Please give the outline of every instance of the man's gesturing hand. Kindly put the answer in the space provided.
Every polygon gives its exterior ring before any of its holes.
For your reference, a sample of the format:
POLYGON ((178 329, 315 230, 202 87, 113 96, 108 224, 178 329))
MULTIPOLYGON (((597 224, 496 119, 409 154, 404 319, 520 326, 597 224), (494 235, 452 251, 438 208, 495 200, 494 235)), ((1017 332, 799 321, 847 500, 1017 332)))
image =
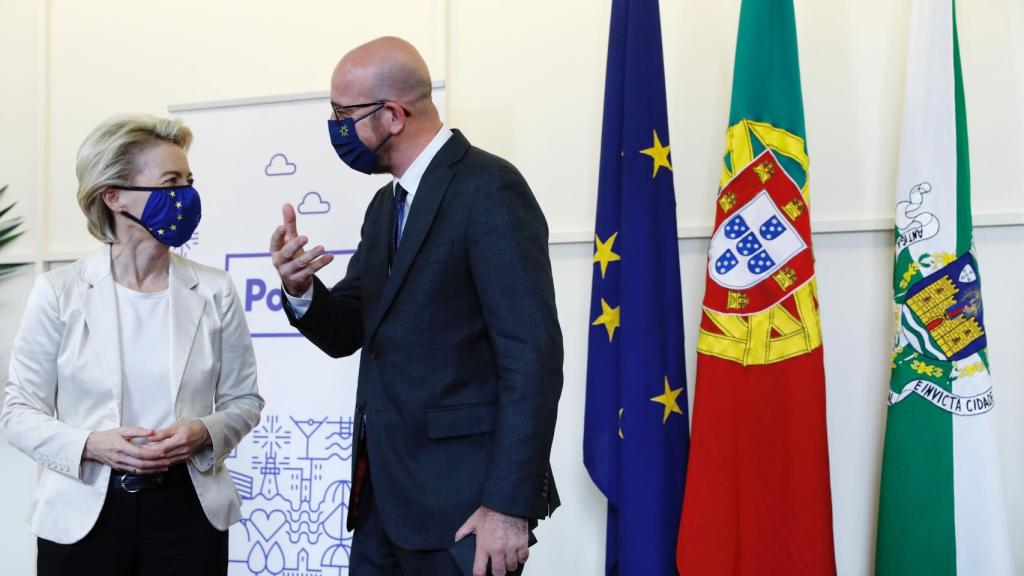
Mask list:
POLYGON ((283 217, 283 224, 277 227, 272 236, 270 246, 273 263, 281 278, 284 287, 291 296, 302 297, 312 284, 314 274, 333 260, 333 254, 324 254, 324 247, 319 245, 308 251, 304 250, 309 238, 297 235, 295 211, 290 204, 285 204, 282 209, 283 217))
POLYGON ((476 551, 473 569, 473 576, 486 576, 488 561, 491 565, 491 573, 495 576, 503 576, 516 570, 527 561, 529 554, 527 520, 505 515, 485 507, 481 506, 463 525, 457 532, 455 538, 456 542, 471 534, 476 534, 476 551))

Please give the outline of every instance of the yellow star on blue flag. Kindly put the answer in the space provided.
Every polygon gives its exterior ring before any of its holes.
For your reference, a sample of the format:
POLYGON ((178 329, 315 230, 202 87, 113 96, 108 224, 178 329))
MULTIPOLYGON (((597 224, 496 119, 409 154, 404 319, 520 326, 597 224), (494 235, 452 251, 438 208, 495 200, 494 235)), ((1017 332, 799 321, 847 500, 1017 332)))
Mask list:
POLYGON ((613 245, 618 235, 617 231, 609 237, 606 241, 602 242, 599 235, 595 235, 595 242, 596 246, 593 258, 593 263, 600 263, 601 273, 601 278, 605 277, 609 263, 619 261, 621 256, 613 252, 613 245))
POLYGON ((653 145, 646 149, 640 150, 640 153, 649 156, 653 159, 653 171, 652 178, 656 177, 660 168, 665 166, 671 173, 672 167, 669 160, 670 146, 663 146, 659 138, 656 129, 653 132, 653 145))
POLYGON ((660 395, 650 398, 652 402, 658 403, 664 405, 663 423, 667 422, 671 414, 674 413, 682 415, 684 413, 679 406, 677 399, 683 390, 683 388, 673 389, 670 386, 668 377, 665 375, 664 384, 664 392, 660 395))
POLYGON ((606 328, 609 342, 613 342, 614 332, 620 325, 620 307, 611 307, 603 299, 601 300, 602 312, 594 321, 592 325, 597 326, 602 325, 606 328))

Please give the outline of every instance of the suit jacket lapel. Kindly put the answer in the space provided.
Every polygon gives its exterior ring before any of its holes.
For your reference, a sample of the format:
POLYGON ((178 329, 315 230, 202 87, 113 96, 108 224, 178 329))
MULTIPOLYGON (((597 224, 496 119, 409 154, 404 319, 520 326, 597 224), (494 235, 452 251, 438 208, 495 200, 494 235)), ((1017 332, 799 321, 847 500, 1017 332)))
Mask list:
MULTIPOLYGON (((382 295, 370 324, 367 342, 371 342, 377 328, 387 312, 406 276, 429 231, 441 202, 454 175, 451 166, 463 158, 469 147, 469 143, 459 131, 453 131, 453 135, 438 152, 427 168, 417 190, 401 239, 398 252, 387 279, 384 284, 382 295)), ((386 251, 390 241, 388 236, 385 246, 386 251)))
POLYGON ((110 246, 105 243, 98 252, 86 260, 81 275, 84 285, 82 304, 86 325, 93 335, 94 353, 105 367, 104 372, 109 375, 109 379, 119 416, 122 408, 122 377, 121 346, 118 322, 118 312, 114 281, 111 273, 110 246))
POLYGON ((391 206, 393 202, 393 185, 389 185, 382 192, 389 197, 384 199, 382 208, 371 210, 367 218, 366 227, 366 235, 361 246, 364 276, 363 281, 366 310, 371 311, 375 310, 388 277, 388 256, 390 248, 391 216, 391 206))
POLYGON ((176 406, 178 393, 190 355, 200 321, 206 305, 206 300, 194 290, 198 283, 198 278, 189 261, 173 253, 169 279, 170 303, 170 379, 171 397, 176 406))

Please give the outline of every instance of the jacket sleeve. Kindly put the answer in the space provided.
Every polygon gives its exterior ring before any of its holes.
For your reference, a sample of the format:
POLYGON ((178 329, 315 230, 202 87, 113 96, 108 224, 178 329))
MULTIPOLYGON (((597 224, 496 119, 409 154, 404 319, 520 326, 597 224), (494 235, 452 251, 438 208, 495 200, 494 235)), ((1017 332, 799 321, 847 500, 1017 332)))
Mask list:
MULTIPOLYGON (((364 332, 362 304, 362 237, 365 231, 365 218, 361 232, 361 240, 349 261, 345 277, 329 290, 314 274, 312 300, 306 310, 299 316, 287 301, 283 307, 291 325, 298 329, 307 339, 331 357, 338 358, 352 355, 362 347, 364 332)), ((373 205, 372 201, 367 210, 367 215, 373 205)))
POLYGON ((543 214, 526 182, 512 166, 503 163, 500 169, 481 179, 475 195, 467 229, 471 273, 482 307, 484 319, 496 361, 499 391, 496 423, 489 465, 481 504, 507 515, 535 519, 546 517, 549 513, 547 489, 550 453, 562 383, 563 348, 561 331, 558 323, 548 246, 548 230, 543 214))
POLYGON ((4 387, 5 395, 0 424, 9 443, 45 467, 70 477, 80 479, 82 458, 86 442, 91 430, 73 426, 59 420, 55 415, 59 383, 57 379, 57 357, 63 337, 63 324, 60 318, 58 299, 51 283, 43 274, 37 278, 28 301, 11 353, 9 375, 4 387))
POLYGON ((215 394, 215 408, 213 413, 199 419, 209 430, 211 445, 192 456, 192 463, 201 471, 207 471, 226 458, 248 432, 259 423, 264 400, 258 392, 256 362, 251 338, 235 287, 225 273, 224 287, 221 297, 221 367, 215 394))

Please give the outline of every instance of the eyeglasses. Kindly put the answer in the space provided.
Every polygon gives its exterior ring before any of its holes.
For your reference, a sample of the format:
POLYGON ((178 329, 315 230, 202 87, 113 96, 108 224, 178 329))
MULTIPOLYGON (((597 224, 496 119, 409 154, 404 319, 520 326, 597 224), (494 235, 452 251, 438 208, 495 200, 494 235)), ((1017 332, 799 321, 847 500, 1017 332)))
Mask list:
POLYGON ((348 115, 347 111, 371 106, 382 105, 386 103, 386 100, 378 100, 378 101, 342 106, 331 101, 331 106, 336 119, 341 119, 348 115))
MULTIPOLYGON (((387 103, 390 102, 397 104, 395 101, 382 99, 376 101, 342 106, 337 104, 332 101, 331 104, 332 110, 336 120, 341 120, 349 116, 351 110, 373 106, 382 106, 387 103)), ((403 111, 407 117, 413 115, 406 107, 399 104, 403 111)))

